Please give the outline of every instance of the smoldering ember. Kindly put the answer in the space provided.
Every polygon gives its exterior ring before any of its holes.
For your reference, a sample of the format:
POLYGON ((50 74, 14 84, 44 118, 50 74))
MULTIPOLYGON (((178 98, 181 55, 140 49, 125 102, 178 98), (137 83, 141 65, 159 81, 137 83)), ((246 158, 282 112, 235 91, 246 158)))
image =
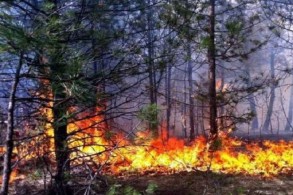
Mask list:
POLYGON ((293 194, 293 27, 293 2, 289 0, 134 0, 11 0, 0 2, 0 157, 1 166, 0 194, 88 195, 101 194, 111 195, 122 194, 130 195, 163 194, 169 195, 208 194, 293 194))

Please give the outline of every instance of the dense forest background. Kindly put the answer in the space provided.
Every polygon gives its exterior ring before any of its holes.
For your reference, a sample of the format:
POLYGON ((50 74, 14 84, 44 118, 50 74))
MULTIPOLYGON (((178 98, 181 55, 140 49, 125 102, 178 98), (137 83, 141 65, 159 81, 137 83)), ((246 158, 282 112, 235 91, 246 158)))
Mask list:
MULTIPOLYGON (((192 142, 199 135, 203 135, 215 141, 221 131, 252 134, 277 134, 292 133, 293 108, 292 41, 293 3, 289 0, 111 0, 11 0, 0 2, 0 100, 1 142, 5 147, 2 194, 7 194, 9 179, 15 159, 12 148, 34 141, 36 149, 43 142, 50 143, 45 138, 52 139, 54 158, 54 188, 57 194, 66 194, 66 177, 73 169, 70 162, 70 155, 78 150, 70 145, 72 140, 98 136, 93 131, 99 132, 99 136, 111 140, 121 134, 132 140, 140 131, 150 131, 154 138, 164 134, 164 139, 178 137, 192 142), (86 120, 91 121, 70 130, 70 124, 86 120)), ((51 158, 50 154, 41 154, 45 158, 51 158)))

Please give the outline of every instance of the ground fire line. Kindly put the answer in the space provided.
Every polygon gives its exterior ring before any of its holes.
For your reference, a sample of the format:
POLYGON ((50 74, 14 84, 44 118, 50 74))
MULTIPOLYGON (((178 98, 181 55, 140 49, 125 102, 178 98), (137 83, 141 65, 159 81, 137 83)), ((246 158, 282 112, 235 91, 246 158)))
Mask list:
MULTIPOLYGON (((84 166, 85 161, 89 166, 95 165, 94 169, 102 174, 110 174, 117 175, 133 173, 143 174, 151 172, 154 173, 164 173, 168 174, 183 171, 194 171, 192 170, 209 171, 220 173, 254 175, 258 175, 266 177, 271 177, 281 174, 292 174, 293 166, 293 141, 279 141, 275 142, 266 140, 257 142, 248 142, 229 137, 227 133, 220 133, 219 138, 220 140, 216 149, 211 152, 207 139, 202 136, 197 137, 192 143, 186 143, 183 139, 171 138, 167 140, 161 137, 154 139, 151 138, 151 133, 144 131, 138 132, 135 137, 130 140, 121 134, 110 132, 104 128, 103 119, 101 116, 94 116, 89 118, 68 124, 68 132, 72 134, 68 141, 71 152, 71 161, 72 167, 84 166)), ((14 150, 16 158, 21 164, 45 155, 50 159, 54 159, 54 154, 53 131, 52 127, 49 123, 44 126, 47 129, 45 134, 37 137, 30 141, 19 145, 14 150)), ((16 168, 13 172, 11 181, 21 177, 20 170, 16 168)), ((46 117, 52 117, 50 110, 46 117)))

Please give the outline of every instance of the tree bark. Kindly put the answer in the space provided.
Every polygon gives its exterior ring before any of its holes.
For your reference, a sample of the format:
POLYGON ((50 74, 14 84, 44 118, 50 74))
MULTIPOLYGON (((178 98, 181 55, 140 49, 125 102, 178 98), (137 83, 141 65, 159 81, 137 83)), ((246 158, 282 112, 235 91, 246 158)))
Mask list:
POLYGON ((153 22, 151 4, 151 0, 148 0, 147 5, 149 8, 147 9, 149 9, 147 13, 147 31, 148 55, 148 62, 149 76, 149 80, 150 100, 151 104, 155 104, 157 103, 156 92, 156 77, 154 65, 154 61, 153 59, 154 55, 153 32, 152 33, 153 26, 153 22))
POLYGON ((210 12, 209 19, 210 17, 209 24, 209 44, 208 49, 207 56, 209 67, 209 95, 209 114, 210 136, 213 138, 217 137, 218 132, 217 121, 217 109, 216 88, 216 58, 215 37, 215 0, 210 0, 210 12))
MULTIPOLYGON (((67 123, 66 114, 68 109, 65 101, 66 95, 63 88, 62 83, 60 83, 59 78, 65 71, 65 65, 60 65, 58 59, 55 59, 53 54, 53 56, 48 56, 51 57, 51 64, 50 68, 52 81, 51 85, 53 97, 53 109, 52 107, 53 115, 53 121, 54 141, 56 161, 56 173, 54 177, 55 181, 55 186, 56 194, 61 195, 67 195, 65 184, 66 186, 66 179, 70 172, 70 154, 67 141, 68 136, 67 129, 67 123)), ((58 10, 59 0, 50 0, 51 3, 53 3, 52 13, 54 13, 52 16, 58 17, 58 10)), ((56 54, 59 51, 56 47, 56 54)), ((57 28, 53 30, 58 30, 57 28)))
POLYGON ((68 122, 66 118, 66 114, 68 109, 68 106, 65 100, 66 99, 66 95, 62 86, 62 83, 58 83, 58 75, 63 74, 63 67, 56 62, 52 59, 53 64, 51 66, 51 75, 52 81, 51 85, 53 96, 53 104, 52 108, 53 114, 53 121, 54 141, 56 161, 56 173, 54 177, 55 179, 55 190, 58 195, 62 195, 67 194, 65 186, 66 184, 66 177, 68 177, 70 172, 70 152, 68 146, 67 140, 68 136, 67 129, 67 124, 68 122))
POLYGON ((192 73, 193 71, 191 59, 191 47, 189 43, 188 46, 187 50, 188 64, 188 76, 189 100, 189 115, 190 133, 190 137, 189 135, 190 141, 193 141, 195 137, 195 133, 194 112, 194 105, 193 92, 193 88, 192 73))
POLYGON ((166 138, 168 141, 170 134, 170 127, 171 111, 171 73, 172 69, 171 65, 169 65, 167 66, 166 79, 166 100, 167 104, 166 117, 166 121, 167 119, 166 124, 167 122, 166 127, 166 138))
MULTIPOLYGON (((153 24, 152 9, 151 0, 147 0, 147 5, 144 7, 148 7, 149 10, 147 10, 147 42, 148 58, 147 62, 148 67, 149 85, 149 90, 150 104, 154 104, 157 105, 157 93, 156 70, 154 64, 154 46, 153 41, 154 43, 153 36, 153 32, 152 32, 154 27, 153 24)), ((156 137, 157 137, 159 133, 158 131, 158 127, 153 127, 153 125, 150 125, 150 128, 153 132, 153 136, 156 137)))
POLYGON ((20 75, 21 70, 23 62, 23 54, 21 51, 18 64, 16 68, 16 71, 13 84, 12 85, 9 98, 8 110, 7 117, 7 127, 6 134, 5 147, 6 151, 4 156, 2 185, 1 192, 0 194, 4 195, 8 194, 9 183, 10 177, 12 170, 12 155, 14 144, 13 138, 14 132, 14 114, 15 104, 16 104, 15 100, 17 89, 18 84, 20 79, 19 75, 20 75))
POLYGON ((182 122, 182 130, 185 138, 187 138, 187 126, 186 128, 187 124, 186 122, 187 108, 187 89, 186 80, 186 76, 187 72, 185 67, 184 74, 184 89, 183 104, 183 108, 182 113, 183 111, 182 122))
POLYGON ((60 101, 62 101, 63 96, 59 92, 54 94, 54 98, 55 100, 59 99, 61 100, 59 101, 55 101, 54 104, 53 108, 54 120, 54 139, 55 149, 56 161, 57 169, 55 177, 55 181, 56 189, 58 194, 66 194, 66 190, 64 186, 66 182, 66 175, 68 176, 70 169, 69 148, 68 149, 67 138, 68 137, 67 130, 67 122, 64 116, 66 108, 63 107, 61 102, 60 101))
MULTIPOLYGON (((218 113, 219 117, 220 115, 219 120, 218 129, 221 130, 226 130, 227 127, 225 118, 224 114, 225 116, 225 110, 223 102, 219 102, 217 106, 218 106, 219 115, 218 113)), ((220 74, 220 80, 221 78, 220 83, 221 81, 220 86, 216 87, 220 94, 222 94, 224 89, 225 78, 224 71, 222 68, 220 74)))

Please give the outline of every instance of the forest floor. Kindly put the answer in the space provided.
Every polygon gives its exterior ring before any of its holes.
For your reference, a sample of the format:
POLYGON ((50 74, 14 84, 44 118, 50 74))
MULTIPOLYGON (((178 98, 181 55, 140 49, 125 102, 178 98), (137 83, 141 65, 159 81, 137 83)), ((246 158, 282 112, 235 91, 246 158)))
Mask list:
MULTIPOLYGON (((136 175, 120 177, 108 176, 106 177, 108 185, 103 187, 99 181, 92 182, 91 187, 80 183, 84 183, 80 181, 69 184, 70 191, 68 195, 75 194, 85 194, 85 189, 90 189, 92 195, 101 195, 105 194, 110 195, 186 195, 293 195, 293 175, 285 175, 272 178, 265 178, 254 176, 235 175, 225 174, 219 174, 208 172, 195 171, 191 172, 183 172, 166 175, 159 174, 153 175, 149 174, 141 175, 136 175)), ((42 182, 41 180, 33 182, 28 179, 23 179, 14 182, 11 186, 11 194, 21 195, 34 194, 43 195, 41 194, 52 195, 56 193, 44 192, 42 182)))
POLYGON ((155 190, 155 194, 166 195, 200 195, 204 194, 215 195, 281 195, 293 195, 293 175, 289 176, 280 176, 273 178, 265 178, 253 176, 234 175, 209 173, 196 171, 197 172, 183 172, 170 175, 138 176, 134 176, 120 180, 117 180, 124 186, 132 186, 140 192, 145 192, 148 187, 151 183, 157 185, 157 189, 155 190))

